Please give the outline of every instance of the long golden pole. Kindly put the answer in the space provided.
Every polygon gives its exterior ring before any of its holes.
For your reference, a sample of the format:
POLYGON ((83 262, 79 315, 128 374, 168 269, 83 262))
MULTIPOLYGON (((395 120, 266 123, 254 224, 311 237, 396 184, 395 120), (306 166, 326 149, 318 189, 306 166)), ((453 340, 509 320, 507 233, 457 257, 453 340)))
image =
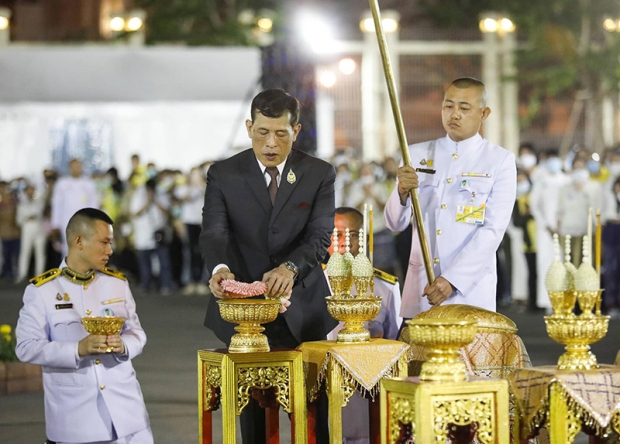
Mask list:
MULTIPOLYGON (((394 77, 393 71, 388 51, 387 43, 382 25, 379 5, 377 0, 369 0, 382 60, 383 67, 391 105, 398 135, 399 143, 404 165, 411 166, 411 161, 401 112, 394 77)), ((416 223, 418 236, 421 247, 427 278, 429 283, 433 283, 435 279, 434 272, 431 261, 430 255, 417 189, 411 189, 410 194, 415 222, 416 223)))

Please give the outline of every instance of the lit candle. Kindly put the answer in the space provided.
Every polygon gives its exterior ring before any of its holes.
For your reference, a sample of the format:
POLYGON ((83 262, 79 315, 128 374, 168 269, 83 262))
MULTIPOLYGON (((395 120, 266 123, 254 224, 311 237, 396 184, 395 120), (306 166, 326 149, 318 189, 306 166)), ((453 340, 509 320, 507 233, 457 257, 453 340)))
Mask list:
POLYGON ((363 228, 365 233, 368 233, 368 207, 367 203, 364 203, 363 210, 363 224, 362 228, 363 228))
POLYGON ((371 265, 371 267, 374 263, 373 261, 374 243, 374 238, 373 240, 374 235, 373 230, 373 209, 372 205, 370 205, 369 210, 369 219, 368 217, 369 225, 369 237, 368 246, 369 258, 371 265))
MULTIPOLYGON (((593 245, 592 238, 593 240, 592 233, 592 227, 593 221, 592 217, 593 215, 593 211, 592 207, 589 207, 588 214, 588 219, 587 234, 590 245, 591 246, 593 245)), ((590 253, 590 257, 592 257, 591 255, 590 253)))
POLYGON ((600 209, 597 209, 596 216, 596 229, 595 234, 596 238, 595 257, 595 264, 596 270, 600 281, 601 271, 601 248, 602 233, 601 220, 600 209))

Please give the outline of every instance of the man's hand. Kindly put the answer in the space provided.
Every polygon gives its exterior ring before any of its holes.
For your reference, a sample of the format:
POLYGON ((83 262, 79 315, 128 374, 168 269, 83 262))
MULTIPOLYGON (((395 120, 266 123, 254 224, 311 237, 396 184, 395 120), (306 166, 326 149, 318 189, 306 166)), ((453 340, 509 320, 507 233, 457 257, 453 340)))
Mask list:
POLYGON ((452 293, 455 290, 449 281, 442 277, 438 277, 430 286, 428 284, 425 286, 423 295, 427 296, 429 304, 435 306, 439 305, 445 301, 452 293))
POLYGON ((109 352, 116 353, 120 355, 125 355, 125 346, 123 341, 119 335, 108 335, 106 338, 107 349, 112 348, 109 352))
POLYGON ((264 274, 262 280, 267 286, 267 292, 264 296, 272 298, 284 295, 288 295, 292 290, 294 283, 294 273, 283 265, 280 266, 264 274))
POLYGON ((105 353, 108 346, 107 340, 108 336, 104 335, 90 335, 78 342, 78 353, 81 358, 88 355, 92 355, 105 353))
POLYGON ((209 286, 211 291, 215 297, 220 298, 224 298, 229 294, 220 288, 220 282, 225 279, 229 279, 234 280, 235 276, 228 268, 222 268, 215 272, 209 281, 209 286))
POLYGON ((405 204, 409 195, 410 190, 418 188, 419 184, 418 176, 413 167, 409 166, 404 166, 399 168, 397 173, 398 183, 398 190, 400 198, 401 204, 405 204))

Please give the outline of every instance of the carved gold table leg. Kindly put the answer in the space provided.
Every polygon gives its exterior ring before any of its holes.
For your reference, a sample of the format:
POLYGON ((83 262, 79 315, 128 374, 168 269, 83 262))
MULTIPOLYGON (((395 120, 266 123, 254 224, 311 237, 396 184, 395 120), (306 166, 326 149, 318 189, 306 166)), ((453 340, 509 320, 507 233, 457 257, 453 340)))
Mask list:
POLYGON ((567 444, 572 443, 582 427, 582 422, 568 407, 566 397, 563 390, 560 385, 556 383, 552 383, 549 388, 550 392, 549 403, 549 421, 548 419, 550 444, 567 444))
POLYGON ((328 376, 326 389, 328 397, 329 422, 330 438, 330 444, 342 444, 342 408, 345 404, 342 373, 336 365, 330 364, 328 370, 328 376))

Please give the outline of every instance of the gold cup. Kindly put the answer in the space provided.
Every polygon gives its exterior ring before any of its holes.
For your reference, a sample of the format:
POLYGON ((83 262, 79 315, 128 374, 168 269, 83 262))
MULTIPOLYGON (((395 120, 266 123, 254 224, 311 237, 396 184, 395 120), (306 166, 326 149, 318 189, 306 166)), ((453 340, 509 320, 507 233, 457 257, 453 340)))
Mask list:
MULTIPOLYGON (((100 317, 82 317, 82 323, 89 334, 96 335, 115 335, 120 334, 125 321, 125 317, 105 316, 100 317)), ((112 352, 113 347, 107 347, 105 351, 108 353, 112 352)))
POLYGON ((427 349, 427 361, 422 364, 420 380, 427 381, 452 381, 457 382, 467 380, 467 375, 465 365, 460 358, 458 350, 472 342, 477 334, 477 321, 472 319, 445 318, 437 319, 428 318, 426 319, 413 319, 407 322, 409 328, 410 342, 427 349))
POLYGON ((596 343, 606 335, 608 328, 609 320, 609 316, 595 316, 591 314, 585 317, 579 316, 574 317, 556 316, 545 316, 546 328, 550 338, 559 343, 565 345, 566 352, 558 359, 558 369, 563 370, 586 370, 598 368, 597 360, 594 354, 590 350, 590 344, 596 343))
POLYGON ((351 290, 353 282, 351 275, 347 276, 328 276, 333 295, 336 298, 351 298, 351 290))
POLYGON ((262 333, 265 329, 261 324, 272 322, 276 319, 281 305, 279 300, 267 299, 233 299, 219 299, 218 302, 221 318, 228 322, 240 324, 234 328, 238 333, 232 336, 228 352, 235 353, 266 352, 270 351, 270 349, 267 336, 262 333))
POLYGON ((549 295, 554 314, 554 315, 559 316, 569 316, 573 315, 573 308, 574 308, 577 296, 577 292, 574 290, 565 290, 567 291, 549 292, 549 295))
POLYGON ((337 342, 342 343, 347 343, 366 342, 370 340, 370 332, 364 327, 363 323, 374 319, 378 314, 381 308, 381 298, 371 295, 363 298, 342 299, 335 297, 326 297, 328 311, 332 317, 339 321, 344 322, 344 328, 338 331, 337 342))
POLYGON ((601 298, 602 290, 595 291, 577 291, 577 301, 582 312, 580 317, 586 318, 590 318, 594 316, 593 310, 597 303, 601 298))
POLYGON ((365 277, 354 277, 353 279, 357 292, 359 298, 366 298, 369 290, 371 286, 371 282, 374 278, 373 276, 365 277))

